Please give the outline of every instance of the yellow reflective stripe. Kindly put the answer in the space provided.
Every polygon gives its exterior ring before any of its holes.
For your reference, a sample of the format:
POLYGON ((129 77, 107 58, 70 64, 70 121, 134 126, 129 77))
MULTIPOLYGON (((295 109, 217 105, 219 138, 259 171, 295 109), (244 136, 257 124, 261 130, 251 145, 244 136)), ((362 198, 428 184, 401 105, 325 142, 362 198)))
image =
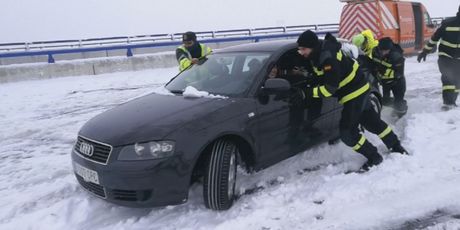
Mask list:
POLYGON ((453 57, 444 52, 439 52, 438 55, 441 56, 445 56, 451 58, 453 57))
POLYGON ((319 98, 318 89, 318 87, 314 87, 316 88, 313 88, 313 97, 315 98, 319 98))
POLYGON ((352 72, 344 79, 339 83, 339 89, 346 85, 353 80, 356 75, 356 73, 359 67, 359 65, 357 61, 354 61, 352 72))
POLYGON ((446 31, 452 32, 456 32, 460 31, 460 27, 446 27, 446 31))
POLYGON ((325 86, 320 86, 319 88, 321 93, 326 97, 329 97, 333 95, 327 90, 325 86))
POLYGON ((179 65, 179 70, 182 71, 189 67, 192 63, 189 59, 185 58, 184 58, 180 60, 179 64, 180 66, 179 65))
POLYGON ((460 89, 456 89, 455 92, 458 93, 460 92, 460 89))
POLYGON ((322 71, 317 68, 313 66, 313 69, 317 76, 319 76, 324 75, 324 71, 322 71))
POLYGON ((341 51, 340 50, 338 51, 336 56, 337 60, 342 61, 342 59, 343 55, 341 51))
POLYGON ((364 135, 361 135, 361 137, 357 144, 355 146, 354 145, 352 149, 355 151, 357 151, 361 148, 364 143, 365 143, 366 139, 364 135))
POLYGON ((431 39, 430 38, 429 43, 434 45, 437 44, 438 41, 434 41, 431 39))
POLYGON ((380 139, 381 138, 382 139, 390 133, 391 133, 392 130, 390 126, 387 126, 387 127, 383 132, 378 135, 380 139))
POLYGON ((390 79, 394 78, 394 71, 391 69, 387 69, 385 72, 384 77, 383 75, 383 79, 390 79))
POLYGON ((211 48, 203 44, 200 44, 201 48, 201 57, 207 56, 208 55, 212 52, 211 48))
POLYGON ((391 66, 393 65, 385 61, 381 60, 377 58, 373 58, 372 60, 383 65, 384 66, 389 68, 393 67, 391 66))
POLYGON ((446 46, 447 46, 451 48, 460 48, 460 44, 454 44, 443 40, 439 43, 446 46))
POLYGON ((367 91, 370 87, 369 83, 366 83, 364 86, 357 90, 343 97, 339 102, 339 103, 343 104, 359 96, 367 91))
POLYGON ((380 63, 386 67, 391 68, 392 66, 393 65, 387 62, 383 61, 380 63))
POLYGON ((425 44, 424 49, 428 50, 432 50, 434 48, 427 45, 426 46, 425 44))
POLYGON ((443 91, 450 90, 456 90, 456 86, 454 85, 446 85, 442 87, 443 91))

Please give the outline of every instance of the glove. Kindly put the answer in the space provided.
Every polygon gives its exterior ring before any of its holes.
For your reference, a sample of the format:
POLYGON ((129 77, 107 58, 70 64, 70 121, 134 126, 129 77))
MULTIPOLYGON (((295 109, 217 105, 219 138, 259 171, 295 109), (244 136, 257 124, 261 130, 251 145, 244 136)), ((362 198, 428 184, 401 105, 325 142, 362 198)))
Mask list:
POLYGON ((417 61, 420 63, 423 58, 423 61, 427 61, 426 60, 427 53, 423 51, 417 56, 417 61))

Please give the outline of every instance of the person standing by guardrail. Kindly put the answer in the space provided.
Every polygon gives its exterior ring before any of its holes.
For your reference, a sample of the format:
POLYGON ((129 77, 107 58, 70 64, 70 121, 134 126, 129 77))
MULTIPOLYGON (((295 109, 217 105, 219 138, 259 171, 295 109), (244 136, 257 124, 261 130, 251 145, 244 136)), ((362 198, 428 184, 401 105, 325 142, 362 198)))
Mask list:
POLYGON ((179 64, 179 70, 182 71, 194 64, 197 64, 199 59, 204 57, 211 53, 212 49, 204 44, 200 44, 197 40, 196 34, 190 31, 183 34, 182 39, 183 45, 179 46, 176 50, 176 58, 179 64))
POLYGON ((417 62, 425 61, 427 54, 431 52, 435 45, 439 42, 439 49, 438 56, 439 54, 438 65, 441 73, 442 89, 443 104, 442 110, 448 110, 456 107, 456 100, 460 91, 460 17, 460 5, 456 17, 451 18, 444 20, 439 28, 438 28, 417 58, 417 62))

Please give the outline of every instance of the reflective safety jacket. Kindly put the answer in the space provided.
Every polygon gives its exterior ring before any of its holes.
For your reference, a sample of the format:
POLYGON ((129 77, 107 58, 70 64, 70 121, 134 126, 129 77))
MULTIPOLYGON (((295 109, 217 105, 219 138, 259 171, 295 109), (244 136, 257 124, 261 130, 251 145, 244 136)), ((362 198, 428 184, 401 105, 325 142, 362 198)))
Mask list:
POLYGON ((372 55, 374 48, 378 46, 379 42, 374 37, 372 31, 368 29, 361 32, 361 34, 365 37, 367 42, 365 46, 366 47, 362 47, 363 52, 372 59, 372 55))
POLYGON ((383 83, 389 83, 397 79, 404 77, 404 69, 405 59, 403 55, 403 49, 395 43, 387 56, 383 56, 378 49, 374 49, 373 54, 373 59, 372 57, 373 65, 374 69, 373 70, 377 72, 378 76, 383 83))
POLYGON ((186 48, 182 45, 177 48, 176 51, 176 58, 179 64, 179 70, 182 71, 189 67, 193 63, 191 62, 192 58, 200 58, 204 57, 208 55, 212 52, 211 48, 203 44, 197 44, 199 45, 201 52, 198 54, 194 54, 194 55, 186 48))
POLYGON ((337 97, 340 103, 344 104, 369 91, 370 85, 361 72, 357 61, 343 54, 341 48, 341 44, 336 41, 320 41, 321 45, 320 51, 315 54, 313 54, 309 61, 308 70, 316 75, 317 85, 311 88, 307 88, 306 95, 315 98, 321 98, 334 96, 337 97))
POLYGON ((435 45, 439 42, 439 51, 437 55, 455 59, 460 59, 460 14, 456 17, 450 18, 443 21, 441 25, 435 32, 429 41, 425 46, 423 52, 427 53, 432 50, 435 45))

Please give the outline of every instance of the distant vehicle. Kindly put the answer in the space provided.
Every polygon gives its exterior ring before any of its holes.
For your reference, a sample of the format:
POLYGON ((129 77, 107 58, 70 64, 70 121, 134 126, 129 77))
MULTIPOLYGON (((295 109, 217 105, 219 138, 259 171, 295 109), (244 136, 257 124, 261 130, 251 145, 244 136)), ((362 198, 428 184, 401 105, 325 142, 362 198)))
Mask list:
POLYGON ((339 0, 346 3, 342 10, 339 29, 339 37, 350 40, 353 35, 359 33, 365 29, 369 29, 373 31, 377 38, 390 37, 396 43, 400 44, 406 53, 414 53, 422 49, 426 41, 430 39, 436 28, 423 4, 416 2, 393 0, 339 0))
MULTIPOLYGON (((342 107, 335 98, 317 99, 315 108, 301 105, 300 110, 294 110, 289 98, 296 87, 283 78, 267 79, 273 67, 279 63, 297 62, 300 56, 297 52, 297 44, 293 41, 280 41, 253 43, 218 50, 187 70, 180 73, 164 87, 175 95, 150 94, 130 101, 103 113, 88 121, 81 129, 71 155, 77 180, 87 190, 99 197, 117 204, 134 207, 149 207, 179 204, 187 202, 190 184, 203 178, 203 194, 206 207, 216 210, 224 210, 231 207, 235 198, 235 184, 238 164, 248 171, 260 170, 303 151, 316 144, 339 138, 339 120, 342 107), (228 98, 199 98, 187 97, 182 94, 187 86, 192 86, 201 91, 206 91, 216 95, 221 95, 228 98), (294 124, 292 118, 299 114, 306 122, 294 124)), ((378 91, 373 92, 376 109, 381 107, 378 91)))

